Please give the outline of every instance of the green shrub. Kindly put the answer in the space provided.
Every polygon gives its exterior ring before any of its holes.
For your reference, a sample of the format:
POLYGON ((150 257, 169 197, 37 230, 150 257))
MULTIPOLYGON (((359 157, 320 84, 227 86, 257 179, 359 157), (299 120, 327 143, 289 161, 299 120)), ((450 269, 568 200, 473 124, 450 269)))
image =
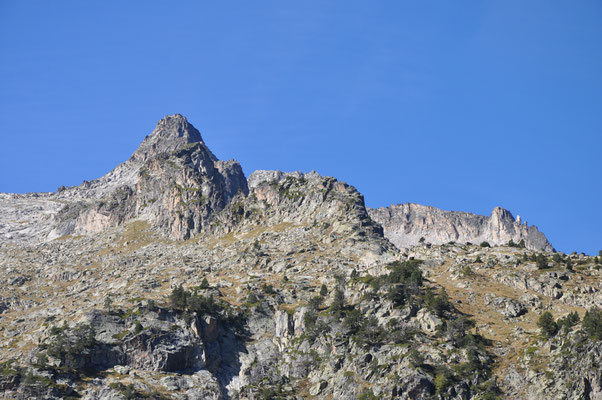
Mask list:
POLYGON ((371 345, 371 346, 380 344, 387 339, 385 331, 379 325, 376 317, 373 316, 368 318, 363 318, 358 331, 351 338, 357 343, 361 345, 371 345))
POLYGON ((208 280, 204 277, 201 282, 199 286, 200 289, 209 289, 210 287, 208 280))
POLYGON ((318 316, 316 312, 310 308, 303 316, 304 320, 304 325, 306 330, 309 331, 313 330, 315 326, 318 316))
POLYGON ((559 319, 557 322, 559 330, 563 330, 567 332, 580 321, 579 315, 575 312, 571 312, 564 317, 559 319))
POLYGON ((276 291, 274 289, 272 284, 265 284, 265 282, 262 286, 262 291, 267 294, 272 294, 270 295, 276 294, 276 291))
POLYGON ((310 310, 314 310, 315 311, 319 310, 324 300, 323 297, 318 295, 311 298, 308 302, 308 306, 310 310))
POLYGON ((214 315, 218 315, 222 311, 222 307, 216 303, 212 295, 208 297, 200 296, 196 292, 191 294, 188 298, 187 305, 187 310, 190 312, 195 312, 199 315, 209 314, 214 315))
POLYGON ((358 400, 377 400, 380 398, 375 395, 374 395, 373 391, 365 387, 358 397, 358 400))
POLYGON ((583 329, 589 337, 598 341, 602 340, 602 310, 596 307, 593 307, 585 313, 582 324, 583 329))
POLYGON ((481 241, 480 247, 486 248, 490 248, 491 247, 489 243, 487 241, 483 241, 482 243, 481 241))
POLYGON ((449 299, 449 297, 445 289, 446 288, 442 288, 439 294, 432 296, 428 301, 427 305, 429 310, 433 312, 437 315, 441 317, 445 311, 452 311, 453 307, 449 299))
POLYGON ((328 332, 331 328, 325 322, 319 319, 317 312, 315 309, 310 308, 304 315, 304 319, 305 331, 307 336, 312 342, 318 337, 328 332))
POLYGON ((112 389, 117 391, 127 400, 141 399, 141 394, 135 390, 134 385, 130 384, 126 385, 120 382, 113 382, 108 386, 112 389))
POLYGON ((343 327, 352 335, 358 332, 361 328, 364 322, 364 316, 358 308, 354 308, 347 312, 343 321, 343 327))
POLYGON ((452 340, 455 344, 460 345, 464 347, 469 347, 475 345, 475 339, 471 334, 467 335, 468 330, 475 326, 475 322, 465 316, 462 315, 454 319, 446 322, 446 333, 450 340, 452 340))
POLYGON ((386 295, 386 298, 393 302, 395 306, 401 306, 405 304, 407 299, 405 287, 400 284, 390 285, 386 295))
POLYGON ((332 301, 329 309, 332 314, 339 316, 341 315, 344 308, 345 302, 344 293, 343 289, 339 286, 337 286, 334 292, 332 301))
POLYGON ((423 262, 419 260, 409 260, 404 262, 399 262, 397 261, 392 263, 387 266, 391 271, 387 277, 387 281, 393 284, 398 283, 405 284, 405 285, 418 287, 422 285, 423 281, 423 274, 419 267, 419 265, 423 262))
MULTIPOLYGON (((41 347, 47 355, 60 360, 60 364, 62 369, 69 372, 79 372, 82 355, 88 353, 96 345, 95 332, 94 328, 88 324, 81 324, 70 330, 65 324, 62 328, 51 328, 50 332, 51 336, 41 347)), ((43 356, 38 354, 38 359, 42 362, 43 356)))
MULTIPOLYGON (((195 312, 199 315, 209 314, 216 315, 222 311, 222 307, 216 303, 212 295, 208 297, 201 296, 196 291, 192 292, 186 290, 180 285, 173 289, 169 297, 169 302, 174 309, 191 313, 195 312)), ((256 296, 252 292, 248 295, 256 296)))
POLYGON ((446 373, 439 373, 435 378, 434 382, 435 384, 436 393, 441 396, 445 393, 451 384, 451 383, 446 373))
POLYGON ((557 324, 554 320, 553 316, 548 310, 540 316, 538 320, 537 325, 540 329, 542 334, 546 337, 550 338, 557 334, 559 328, 557 324))
POLYGON ((104 303, 104 307, 105 311, 110 312, 112 311, 113 307, 113 301, 111 295, 107 295, 105 298, 104 303))
POLYGON ((187 298, 189 294, 183 287, 181 284, 174 288, 171 293, 169 297, 169 301, 172 307, 177 309, 184 310, 187 304, 187 298))
POLYGON ((421 367, 424 365, 424 355, 416 349, 414 348, 409 352, 408 357, 411 365, 416 368, 421 367))
POLYGON ((535 258, 536 265, 539 270, 540 268, 540 270, 549 268, 546 257, 542 254, 538 254, 535 258))
POLYGON ((0 362, 0 376, 2 376, 17 375, 18 373, 17 369, 12 365, 15 363, 15 359, 11 359, 4 361, 0 362))

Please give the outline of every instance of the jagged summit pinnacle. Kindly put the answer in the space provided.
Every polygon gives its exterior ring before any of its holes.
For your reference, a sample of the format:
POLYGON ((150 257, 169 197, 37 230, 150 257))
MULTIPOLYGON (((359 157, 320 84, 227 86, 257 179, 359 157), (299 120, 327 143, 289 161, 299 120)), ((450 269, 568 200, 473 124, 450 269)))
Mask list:
POLYGON ((160 120, 151 134, 147 136, 133 155, 132 158, 136 160, 143 161, 156 154, 163 153, 172 152, 192 143, 200 143, 204 146, 214 161, 218 159, 209 150, 206 146, 199 131, 182 115, 178 114, 168 115, 160 120))

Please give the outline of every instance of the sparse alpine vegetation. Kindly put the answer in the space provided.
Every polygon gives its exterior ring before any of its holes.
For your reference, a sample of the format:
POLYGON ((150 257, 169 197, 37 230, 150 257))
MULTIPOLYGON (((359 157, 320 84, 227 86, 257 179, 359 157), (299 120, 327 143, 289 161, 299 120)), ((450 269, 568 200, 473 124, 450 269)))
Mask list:
POLYGON ((0 268, 0 393, 10 399, 349 399, 594 399, 602 396, 599 360, 602 356, 602 255, 558 254, 540 231, 498 207, 487 217, 410 204, 375 210, 366 209, 362 195, 350 185, 316 173, 256 171, 246 179, 237 161, 219 161, 184 117, 176 115, 163 118, 130 159, 103 177, 75 187, 61 187, 57 193, 0 196, 0 268))

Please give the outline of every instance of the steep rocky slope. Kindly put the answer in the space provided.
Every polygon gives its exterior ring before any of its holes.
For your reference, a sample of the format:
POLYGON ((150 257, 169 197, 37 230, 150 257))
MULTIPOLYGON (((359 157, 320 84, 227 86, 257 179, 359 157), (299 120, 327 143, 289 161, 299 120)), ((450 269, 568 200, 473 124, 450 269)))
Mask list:
POLYGON ((520 247, 424 243, 400 250, 384 237, 382 227, 371 219, 362 195, 350 185, 315 173, 256 171, 245 182, 237 162, 219 162, 182 116, 166 117, 130 159, 103 178, 52 194, 4 195, 0 198, 0 280, 0 399, 302 399, 431 399, 594 399, 602 397, 602 376, 598 361, 602 332, 598 338, 591 315, 602 302, 601 259, 576 254, 544 253, 520 247), (563 328, 545 336, 536 324, 547 310, 563 328), (565 324, 561 318, 575 312, 583 320, 565 324), (49 234, 69 228, 71 233, 49 240, 49 234))
POLYGON ((522 240, 527 248, 536 250, 553 251, 553 247, 548 241, 543 233, 539 232, 536 226, 529 226, 519 218, 515 219, 509 211, 499 207, 494 208, 490 217, 463 212, 446 211, 433 207, 407 203, 369 210, 370 217, 377 222, 382 225, 386 237, 398 247, 403 248, 416 245, 422 240, 435 244, 447 243, 451 241, 463 243, 468 242, 475 243, 488 242, 494 245, 506 244, 511 240, 518 245, 522 240))
POLYGON ((160 120, 152 133, 145 138, 140 146, 129 159, 104 176, 75 187, 60 187, 56 193, 37 193, 22 195, 2 194, 0 198, 0 232, 7 241, 34 243, 67 235, 91 234, 137 219, 148 221, 155 229, 172 238, 185 239, 200 232, 210 216, 223 208, 238 192, 248 194, 246 179, 237 161, 219 161, 204 143, 200 134, 183 116, 177 114, 160 120))

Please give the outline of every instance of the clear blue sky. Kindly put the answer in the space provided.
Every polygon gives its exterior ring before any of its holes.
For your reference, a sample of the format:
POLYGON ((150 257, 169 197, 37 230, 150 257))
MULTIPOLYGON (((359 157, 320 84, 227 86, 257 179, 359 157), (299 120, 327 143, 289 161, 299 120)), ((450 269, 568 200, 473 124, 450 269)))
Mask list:
POLYGON ((217 157, 239 159, 247 175, 256 169, 315 170, 357 186, 371 207, 410 202, 489 215, 498 204, 540 228, 559 251, 597 253, 602 247, 602 4, 600 0, 560 1, 287 1, 18 1, 0 0, 0 192, 54 191, 59 185, 76 185, 104 174, 129 156, 165 114, 182 113, 198 128, 217 157))

